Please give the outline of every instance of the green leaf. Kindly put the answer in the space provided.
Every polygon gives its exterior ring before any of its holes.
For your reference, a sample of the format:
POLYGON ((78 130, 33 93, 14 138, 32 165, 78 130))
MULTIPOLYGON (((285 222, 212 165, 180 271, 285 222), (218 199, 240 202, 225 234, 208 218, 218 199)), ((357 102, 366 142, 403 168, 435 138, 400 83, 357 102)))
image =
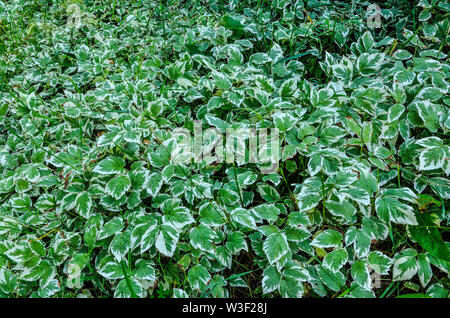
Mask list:
POLYGON ((117 234, 113 239, 110 244, 109 249, 110 251, 114 256, 119 263, 128 252, 130 247, 130 232, 126 231, 127 232, 117 234))
POLYGON ((375 271, 377 273, 383 275, 387 275, 389 272, 390 267, 392 263, 392 260, 381 252, 379 251, 372 251, 368 256, 368 263, 371 269, 375 271))
POLYGON ((288 241, 300 242, 305 241, 307 238, 311 237, 311 233, 305 228, 299 227, 287 227, 284 232, 285 232, 288 241))
POLYGON ((232 253, 230 254, 237 254, 242 250, 248 251, 248 246, 246 240, 246 235, 240 232, 232 232, 232 233, 228 235, 226 245, 227 249, 232 253))
POLYGON ((363 288, 357 284, 355 283, 353 283, 350 288, 351 290, 349 294, 344 297, 361 298, 376 298, 376 297, 373 291, 363 288))
POLYGON ((317 174, 320 170, 322 167, 322 157, 318 154, 313 154, 308 162, 308 170, 310 175, 313 176, 317 174))
POLYGON ((354 244, 354 249, 356 254, 359 258, 363 258, 367 256, 370 250, 371 243, 371 239, 369 235, 362 229, 356 230, 354 244))
POLYGON ((335 247, 339 248, 342 247, 342 243, 343 237, 341 233, 335 230, 333 230, 329 229, 322 232, 317 235, 312 242, 311 245, 322 248, 328 248, 335 247))
POLYGON ((347 263, 348 259, 348 254, 345 248, 339 248, 329 253, 325 256, 323 260, 322 265, 333 272, 337 272, 338 271, 347 263))
POLYGON ((450 252, 439 231, 428 213, 418 215, 419 226, 410 227, 409 229, 413 239, 418 242, 419 245, 427 251, 433 256, 440 259, 450 263, 450 252))
POLYGON ((301 194, 297 197, 298 201, 298 207, 300 212, 305 212, 310 210, 317 206, 320 202, 321 197, 317 194, 311 193, 307 193, 309 194, 301 194))
POLYGON ((351 218, 356 212, 356 208, 350 202, 346 201, 341 202, 335 201, 327 201, 325 205, 329 212, 332 214, 336 216, 341 217, 347 220, 351 220, 351 218))
POLYGON ((278 262, 281 258, 289 253, 290 249, 287 240, 286 235, 282 233, 273 233, 266 238, 263 243, 263 250, 270 264, 272 265, 278 262))
POLYGON ((99 239, 103 239, 115 234, 121 231, 124 227, 123 219, 120 217, 114 217, 103 226, 98 238, 99 239))
POLYGON ((39 297, 44 298, 48 298, 54 295, 61 290, 60 284, 59 283, 57 279, 53 279, 43 288, 39 289, 38 293, 39 297))
POLYGON ((155 172, 151 174, 150 174, 146 180, 144 187, 147 189, 147 193, 151 196, 155 196, 160 190, 163 183, 162 177, 161 173, 155 172))
POLYGON ((186 291, 183 290, 178 288, 174 288, 173 291, 173 297, 176 298, 189 298, 189 296, 186 291))
POLYGON ((363 47, 365 52, 367 52, 371 50, 375 43, 375 42, 372 36, 371 32, 367 31, 361 36, 360 40, 359 40, 363 47))
MULTIPOLYGON (((415 103, 418 114, 422 120, 424 125, 430 132, 435 133, 436 133, 439 127, 439 115, 437 107, 433 104, 426 100, 427 101, 419 101, 415 103)), ((436 137, 429 137, 427 138, 423 138, 426 139, 439 139, 436 137)))
POLYGON ((301 298, 304 292, 303 284, 296 279, 292 277, 283 277, 283 278, 280 283, 280 287, 279 288, 281 296, 285 298, 301 298))
POLYGON ((118 200, 119 199, 131 188, 131 182, 128 176, 124 175, 123 176, 119 176, 112 179, 108 182, 105 188, 106 193, 118 200))
POLYGON ((235 205, 238 201, 239 200, 239 196, 238 193, 230 189, 226 188, 223 188, 218 191, 218 197, 221 201, 227 205, 231 205, 231 206, 235 205))
POLYGON ((162 204, 161 209, 163 213, 163 217, 162 219, 164 224, 170 225, 176 229, 181 229, 190 224, 194 223, 194 220, 189 209, 183 206, 180 206, 181 202, 177 200, 172 199, 168 199, 162 204))
POLYGON ((382 195, 376 199, 375 205, 376 209, 378 215, 384 222, 389 223, 389 221, 400 224, 418 225, 416 218, 413 207, 407 204, 401 202, 392 196, 386 196, 382 195))
POLYGON ((420 92, 416 97, 416 98, 420 99, 424 99, 430 101, 435 101, 439 100, 442 96, 443 95, 440 89, 435 87, 424 87, 420 92))
POLYGON ((203 225, 199 225, 198 227, 193 228, 190 232, 190 240, 191 244, 194 248, 199 249, 206 252, 212 252, 213 250, 212 240, 215 234, 213 230, 203 225))
POLYGON ((151 261, 141 259, 137 261, 135 265, 136 267, 132 274, 132 277, 141 280, 147 280, 152 282, 156 280, 156 272, 153 265, 151 261))
POLYGON ((113 156, 109 156, 101 161, 97 165, 92 171, 104 175, 115 174, 119 173, 123 171, 125 166, 125 161, 122 159, 118 157, 113 156))
POLYGON ((82 217, 86 219, 89 219, 92 209, 92 203, 93 205, 92 199, 88 192, 84 191, 78 194, 76 198, 76 202, 75 209, 78 214, 82 217))
POLYGON ((230 46, 228 49, 229 63, 233 65, 240 65, 244 62, 244 58, 242 54, 238 48, 234 46, 230 46))
POLYGON ((416 142, 420 145, 424 147, 419 156, 419 170, 432 170, 442 168, 445 162, 446 156, 444 145, 441 139, 436 137, 427 137, 416 142))
POLYGON ((441 283, 437 283, 430 286, 427 290, 427 294, 434 298, 448 298, 449 294, 450 294, 449 290, 444 287, 441 283))
POLYGON ((187 277, 187 281, 188 281, 192 289, 203 292, 206 288, 207 287, 210 280, 211 280, 211 276, 207 269, 203 266, 199 264, 197 264, 189 270, 187 277))
POLYGON ((249 59, 250 62, 256 64, 261 65, 259 64, 264 64, 270 61, 271 61, 271 59, 268 54, 264 53, 256 53, 252 55, 251 55, 249 59))
POLYGON ((427 285, 431 279, 433 274, 432 271, 429 260, 428 259, 425 254, 421 254, 417 256, 418 273, 419 279, 423 288, 426 288, 427 285))
POLYGON ((281 275, 274 266, 269 266, 263 271, 262 286, 263 290, 263 294, 267 294, 272 292, 280 287, 281 279, 281 275))
POLYGON ((351 271, 351 275, 355 282, 363 288, 366 289, 370 290, 371 288, 371 280, 369 270, 366 262, 361 260, 357 260, 352 264, 351 271))
POLYGON ((280 196, 276 189, 273 187, 269 185, 263 184, 259 184, 258 187, 258 191, 262 198, 268 202, 271 203, 275 203, 280 197, 280 196))
POLYGON ((248 228, 255 229, 256 229, 256 224, 255 220, 250 211, 247 210, 242 208, 236 208, 230 213, 231 217, 231 219, 239 225, 241 225, 248 228))
POLYGON ((339 271, 337 272, 333 272, 320 265, 317 265, 316 268, 317 269, 317 273, 321 281, 329 288, 335 292, 338 292, 345 284, 345 278, 343 274, 339 271))
POLYGON ((405 108, 404 106, 399 104, 395 104, 389 108, 388 115, 388 121, 392 123, 392 122, 399 119, 405 110, 405 108))
MULTIPOLYGON (((114 295, 115 298, 130 298, 134 295, 132 295, 128 284, 127 283, 126 279, 122 279, 118 284, 115 290, 114 295)), ((144 291, 141 285, 137 279, 133 278, 130 279, 130 283, 132 290, 133 290, 135 295, 139 297, 143 297, 144 291)))
POLYGON ((110 261, 103 265, 98 271, 98 273, 107 279, 120 279, 124 278, 124 276, 121 265, 113 261, 110 261))
POLYGON ((66 106, 64 110, 66 116, 72 118, 77 118, 81 113, 81 111, 75 106, 69 107, 71 106, 66 106))
POLYGON ((227 221, 226 217, 223 212, 217 205, 216 203, 206 202, 199 207, 200 223, 210 226, 220 226, 226 223, 227 221))
POLYGON ((297 81, 294 77, 293 79, 289 79, 283 82, 279 89, 279 95, 285 98, 293 97, 294 96, 297 89, 297 81))
POLYGON ((173 226, 169 225, 162 225, 161 227, 155 243, 156 249, 163 255, 168 257, 172 257, 175 252, 179 238, 179 234, 177 230, 173 226))
POLYGON ((222 73, 215 71, 213 71, 212 75, 214 79, 214 82, 217 88, 224 90, 230 89, 232 85, 231 81, 222 73))
POLYGON ((396 281, 408 280, 412 278, 417 272, 418 266, 416 259, 417 253, 414 249, 406 249, 400 254, 396 255, 393 265, 393 280, 396 281))
POLYGON ((409 70, 400 70, 402 71, 398 71, 394 76, 394 82, 399 84, 403 86, 407 86, 412 84, 416 76, 416 75, 413 71, 409 70))
POLYGON ((367 53, 363 53, 358 57, 357 61, 356 66, 360 73, 364 76, 368 76, 373 74, 377 72, 383 63, 384 61, 384 55, 380 53, 375 53, 371 54, 367 53))
POLYGON ((205 118, 206 121, 212 126, 217 128, 223 133, 225 133, 227 128, 231 127, 229 126, 231 125, 221 119, 210 115, 206 115, 205 118))
POLYGON ((368 217, 364 217, 362 221, 362 228, 365 233, 372 239, 381 240, 385 240, 387 237, 389 230, 387 225, 382 221, 378 218, 374 216, 373 216, 369 218, 368 217))
POLYGON ((278 112, 272 115, 275 127, 279 129, 281 132, 285 132, 293 128, 295 125, 298 119, 297 119, 290 114, 285 112, 278 112))
POLYGON ((279 213, 280 215, 280 211, 275 205, 271 204, 263 204, 257 206, 252 209, 253 214, 261 221, 267 220, 270 223, 275 222, 278 218, 279 213))

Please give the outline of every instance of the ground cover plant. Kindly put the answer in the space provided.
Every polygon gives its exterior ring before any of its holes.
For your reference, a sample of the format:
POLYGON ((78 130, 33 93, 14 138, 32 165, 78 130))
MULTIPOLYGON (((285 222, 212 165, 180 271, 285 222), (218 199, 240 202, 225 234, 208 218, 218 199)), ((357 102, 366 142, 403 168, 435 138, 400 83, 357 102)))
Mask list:
MULTIPOLYGON (((335 1, 231 0, 177 1, 165 0, 111 1, 95 0, 16 0, 0 2, 0 297, 346 297, 448 297, 450 260, 448 236, 450 185, 450 115, 448 45, 450 4, 437 0, 335 1), (198 120, 205 130, 211 127, 224 134, 228 128, 278 129, 281 152, 277 168, 263 174, 265 164, 252 162, 248 156, 229 162, 194 161, 180 163, 172 157, 173 131, 179 127, 193 132, 198 120)), ((210 146, 211 140, 201 140, 202 146, 210 146)))

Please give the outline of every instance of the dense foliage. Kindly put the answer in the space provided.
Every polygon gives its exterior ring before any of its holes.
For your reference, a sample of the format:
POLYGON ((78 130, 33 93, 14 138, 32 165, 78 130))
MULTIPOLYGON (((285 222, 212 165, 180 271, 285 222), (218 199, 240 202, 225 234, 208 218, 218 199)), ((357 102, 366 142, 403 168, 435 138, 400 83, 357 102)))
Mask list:
POLYGON ((448 236, 450 185, 450 115, 448 46, 450 5, 445 1, 368 1, 211 0, 199 1, 13 0, 0 2, 0 282, 0 297, 443 297, 449 297, 450 258, 448 236), (215 127, 224 133, 228 127, 279 128, 282 151, 279 169, 269 174, 261 173, 260 165, 245 159, 234 163, 178 163, 170 157, 171 131, 179 126, 193 131, 195 120, 202 120, 204 128, 215 127), (373 3, 382 8, 378 28, 368 28, 373 15, 366 9, 373 3))

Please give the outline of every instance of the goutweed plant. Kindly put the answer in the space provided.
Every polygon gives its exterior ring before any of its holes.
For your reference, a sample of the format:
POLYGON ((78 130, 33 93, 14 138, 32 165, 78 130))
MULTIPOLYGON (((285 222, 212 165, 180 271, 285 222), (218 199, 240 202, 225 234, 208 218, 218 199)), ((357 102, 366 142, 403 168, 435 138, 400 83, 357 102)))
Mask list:
POLYGON ((13 0, 0 2, 0 270, 0 297, 448 297, 450 260, 448 236, 450 185, 450 115, 448 46, 450 5, 445 1, 367 1, 211 0, 199 1, 13 0), (251 133, 241 134, 225 147, 229 130, 267 131, 265 142, 252 142, 251 133), (197 147, 178 148, 175 129, 191 132, 197 147), (278 161, 257 160, 246 149, 255 149, 257 157, 269 149, 278 161), (223 146, 224 160, 217 160, 222 151, 212 146, 223 146), (227 161, 234 145, 239 150, 227 161), (204 134, 194 134, 197 125, 204 134))

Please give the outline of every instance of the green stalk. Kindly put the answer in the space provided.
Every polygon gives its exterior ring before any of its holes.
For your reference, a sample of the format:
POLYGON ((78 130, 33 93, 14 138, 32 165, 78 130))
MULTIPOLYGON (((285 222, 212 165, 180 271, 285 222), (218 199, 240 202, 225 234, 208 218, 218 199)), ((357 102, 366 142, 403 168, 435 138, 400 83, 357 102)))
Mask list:
POLYGON ((233 169, 234 177, 236 184, 237 190, 238 188, 239 197, 242 209, 243 208, 244 208, 243 198, 242 195, 240 187, 238 181, 236 171, 236 167, 234 162, 233 165, 233 169))
POLYGON ((386 289, 380 297, 380 298, 384 298, 389 291, 395 283, 396 282, 392 282, 386 289))
POLYGON ((124 260, 122 260, 121 263, 123 273, 125 277, 126 283, 129 290, 132 298, 138 298, 133 288, 132 289, 132 284, 130 279, 128 275, 128 271, 124 260))

